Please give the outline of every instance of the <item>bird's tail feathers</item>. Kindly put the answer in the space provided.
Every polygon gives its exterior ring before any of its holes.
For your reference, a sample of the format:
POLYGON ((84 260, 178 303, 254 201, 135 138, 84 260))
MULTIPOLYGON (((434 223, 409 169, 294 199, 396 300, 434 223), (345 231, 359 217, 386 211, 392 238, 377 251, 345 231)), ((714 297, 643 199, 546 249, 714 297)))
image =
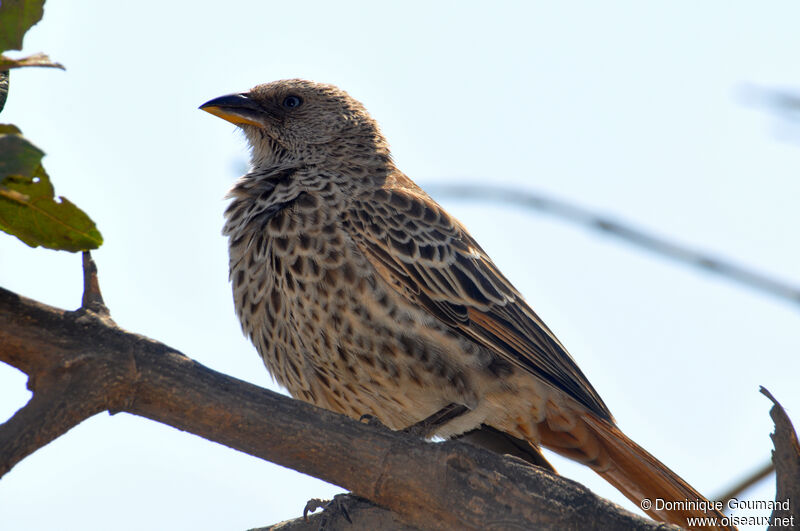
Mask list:
POLYGON ((710 502, 670 469, 630 439, 612 423, 587 412, 579 416, 569 430, 563 430, 547 420, 539 425, 542 444, 554 451, 588 465, 654 519, 692 529, 736 529, 722 524, 724 515, 710 502))

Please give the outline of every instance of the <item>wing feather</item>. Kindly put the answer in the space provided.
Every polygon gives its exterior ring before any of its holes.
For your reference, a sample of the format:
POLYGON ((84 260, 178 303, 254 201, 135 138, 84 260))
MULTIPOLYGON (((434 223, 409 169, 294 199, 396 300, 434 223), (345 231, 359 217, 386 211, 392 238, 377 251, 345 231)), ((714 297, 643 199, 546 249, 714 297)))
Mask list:
POLYGON ((367 197, 355 199, 353 207, 346 217, 355 242, 380 275, 402 296, 419 305, 460 334, 571 396, 601 418, 612 420, 610 412, 567 351, 463 227, 420 189, 403 175, 387 181, 386 187, 367 197))

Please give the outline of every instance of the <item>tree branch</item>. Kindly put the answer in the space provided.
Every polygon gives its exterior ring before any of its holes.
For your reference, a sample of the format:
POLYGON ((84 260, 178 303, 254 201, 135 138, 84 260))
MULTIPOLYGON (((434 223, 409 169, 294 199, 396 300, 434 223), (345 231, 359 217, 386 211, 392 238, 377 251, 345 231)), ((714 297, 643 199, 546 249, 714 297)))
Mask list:
POLYGON ((761 387, 761 393, 768 397, 774 404, 770 411, 770 415, 775 423, 775 431, 771 436, 775 448, 772 457, 776 472, 776 502, 785 504, 776 506, 772 513, 770 529, 793 527, 800 525, 800 509, 798 505, 800 501, 800 444, 791 421, 783 408, 767 389, 761 387))
POLYGON ((713 498, 723 502, 725 506, 733 499, 738 497, 742 493, 760 481, 772 474, 775 471, 774 464, 771 460, 752 472, 729 488, 723 493, 713 498))
POLYGON ((84 309, 74 312, 57 309, 0 289, 0 359, 27 373, 34 398, 0 429, 0 477, 20 460, 86 418, 101 411, 125 411, 158 421, 247 453, 331 482, 394 512, 406 524, 422 529, 475 529, 586 528, 587 524, 598 529, 666 529, 661 525, 635 515, 599 497, 577 483, 460 442, 426 443, 406 434, 366 425, 213 371, 165 345, 119 328, 107 317, 84 309))

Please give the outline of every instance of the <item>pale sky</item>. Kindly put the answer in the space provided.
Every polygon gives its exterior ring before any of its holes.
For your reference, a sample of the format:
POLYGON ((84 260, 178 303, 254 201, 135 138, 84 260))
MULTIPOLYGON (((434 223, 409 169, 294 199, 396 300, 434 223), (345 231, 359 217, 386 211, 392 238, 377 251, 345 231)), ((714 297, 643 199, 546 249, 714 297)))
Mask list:
MULTIPOLYGON (((275 389, 255 350, 240 333, 227 282, 227 244, 220 234, 225 192, 247 163, 244 139, 234 126, 196 109, 208 99, 276 79, 302 77, 337 84, 362 101, 382 126, 400 168, 422 185, 464 182, 513 186, 566 200, 800 285, 800 207, 800 144, 779 139, 776 118, 742 102, 744 86, 799 87, 800 9, 794 2, 491 2, 166 2, 158 4, 53 0, 46 5, 44 20, 25 37, 25 52, 45 51, 68 69, 15 71, 2 123, 14 123, 47 154, 43 162, 59 192, 94 217, 107 242, 95 254, 105 299, 118 325, 164 342, 218 371, 275 389)), ((758 385, 767 386, 800 424, 800 308, 540 214, 511 207, 438 198, 460 219, 569 349, 627 434, 710 497, 770 458, 772 423, 758 385)), ((92 418, 19 464, 0 481, 0 528, 19 530, 156 529, 241 530, 299 516, 307 498, 330 497, 342 489, 139 417, 103 414, 92 418)), ((0 286, 68 310, 81 304, 80 256, 28 247, 0 234, 0 286)), ((24 375, 3 364, 0 368, 0 420, 8 417, 27 400, 24 375)), ((588 469, 554 458, 559 471, 632 510, 633 505, 588 469)), ((747 492, 747 498, 766 500, 775 497, 772 478, 747 492)))

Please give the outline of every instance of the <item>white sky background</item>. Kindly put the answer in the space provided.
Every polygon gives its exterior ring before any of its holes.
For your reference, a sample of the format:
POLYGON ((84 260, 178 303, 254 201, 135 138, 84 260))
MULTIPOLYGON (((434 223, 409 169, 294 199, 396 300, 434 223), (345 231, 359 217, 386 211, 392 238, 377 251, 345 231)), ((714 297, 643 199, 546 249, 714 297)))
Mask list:
MULTIPOLYGON (((221 231, 224 194, 246 162, 245 142, 234 126, 196 109, 205 100, 279 78, 302 77, 338 84, 365 103, 389 139, 399 167, 420 184, 464 182, 511 185, 574 202, 799 284, 800 144, 779 141, 773 116, 742 104, 743 84, 799 87, 800 9, 796 3, 666 2, 543 3, 411 2, 166 2, 157 4, 53 0, 46 5, 44 20, 25 37, 26 52, 46 51, 68 69, 15 71, 2 123, 16 123, 30 140, 47 152, 44 162, 57 190, 93 216, 107 241, 95 255, 106 301, 119 325, 164 342, 218 371, 275 389, 253 347, 240 335, 227 280, 227 249, 221 231)), ((627 433, 710 497, 767 460, 771 451, 769 402, 757 392, 759 384, 768 387, 800 425, 800 308, 660 258, 555 219, 513 207, 442 199, 443 205, 460 218, 570 350, 627 433)), ((17 465, 0 483, 0 529, 244 529, 298 516, 309 497, 328 497, 343 490, 139 417, 103 414, 89 420, 17 465)), ((36 249, 0 235, 0 286, 49 304, 73 310, 81 301, 80 255, 36 249)), ((9 416, 27 400, 24 375, 3 364, 0 368, 0 420, 9 416)), ((592 471, 557 460, 558 470, 627 507, 634 507, 592 471)), ((747 493, 754 499, 773 499, 775 483, 770 479, 747 493)))

